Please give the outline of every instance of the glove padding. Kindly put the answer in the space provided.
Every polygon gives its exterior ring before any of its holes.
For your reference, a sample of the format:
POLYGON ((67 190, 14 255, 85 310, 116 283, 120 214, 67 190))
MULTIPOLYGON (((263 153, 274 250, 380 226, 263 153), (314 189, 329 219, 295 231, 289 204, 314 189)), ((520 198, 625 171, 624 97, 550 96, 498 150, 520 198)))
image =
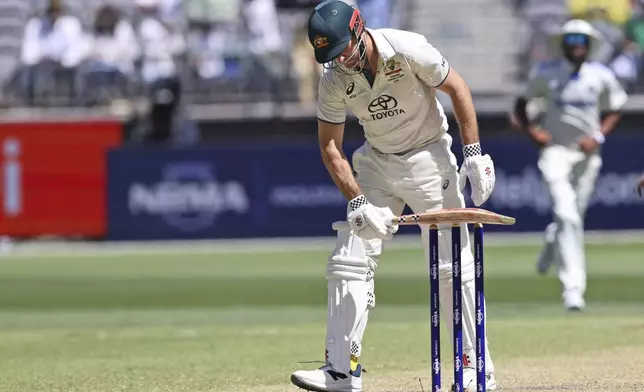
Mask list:
POLYGON ((359 237, 365 240, 378 239, 391 239, 393 235, 398 229, 398 225, 392 223, 392 220, 395 216, 389 207, 377 207, 367 201, 367 200, 362 194, 349 202, 347 210, 347 220, 352 231, 359 237))
POLYGON ((476 206, 480 206, 490 197, 495 185, 495 172, 493 162, 489 154, 481 156, 473 156, 465 158, 459 172, 459 186, 462 192, 465 186, 467 178, 469 178, 471 187, 471 198, 476 206))

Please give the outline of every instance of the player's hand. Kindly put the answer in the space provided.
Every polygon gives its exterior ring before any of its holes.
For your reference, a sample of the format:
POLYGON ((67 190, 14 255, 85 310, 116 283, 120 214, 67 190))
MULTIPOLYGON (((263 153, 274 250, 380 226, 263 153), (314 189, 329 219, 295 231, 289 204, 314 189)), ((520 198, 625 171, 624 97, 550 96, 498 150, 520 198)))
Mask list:
POLYGON ((593 138, 589 136, 585 135, 578 139, 578 144, 580 148, 584 153, 588 154, 592 153, 597 150, 598 146, 599 148, 599 143, 593 138))
POLYGON ((534 143, 539 147, 544 147, 550 144, 552 140, 552 134, 548 131, 539 127, 535 127, 530 129, 529 133, 534 143))
POLYGON ((471 197, 476 206, 482 205, 490 196, 495 186, 495 173, 493 161, 490 156, 487 154, 482 156, 477 156, 467 157, 463 163, 459 172, 459 185, 461 190, 465 188, 466 181, 469 177, 471 188, 471 197))
POLYGON ((391 210, 387 207, 377 207, 367 201, 363 194, 349 201, 347 212, 347 220, 350 227, 358 237, 367 240, 379 238, 382 239, 391 239, 393 234, 398 230, 398 225, 393 225, 392 220, 395 216, 391 210))
POLYGON ((644 197, 644 174, 643 176, 639 178, 637 186, 637 192, 640 197, 644 197))

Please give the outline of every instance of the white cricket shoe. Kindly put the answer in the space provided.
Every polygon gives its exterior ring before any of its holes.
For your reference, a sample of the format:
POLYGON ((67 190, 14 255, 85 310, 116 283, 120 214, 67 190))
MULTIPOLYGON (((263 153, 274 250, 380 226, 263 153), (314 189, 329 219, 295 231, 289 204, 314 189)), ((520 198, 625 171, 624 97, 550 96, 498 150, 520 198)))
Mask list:
POLYGON ((363 390, 361 374, 362 370, 361 365, 358 365, 356 370, 346 374, 335 371, 331 366, 327 364, 318 369, 309 371, 305 370, 301 370, 294 372, 291 376, 291 382, 296 386, 305 390, 319 392, 362 392, 363 390))
POLYGON ((574 290, 570 290, 572 291, 567 291, 563 293, 564 305, 567 311, 583 311, 585 307, 585 302, 583 297, 580 291, 574 290))
MULTIPOLYGON (((477 373, 475 368, 467 367, 463 367, 463 383, 464 387, 463 390, 467 392, 477 392, 477 373)), ((495 391, 497 388, 497 384, 493 373, 488 373, 490 374, 486 374, 486 391, 495 391)), ((452 385, 451 391, 455 391, 454 385, 452 385)))

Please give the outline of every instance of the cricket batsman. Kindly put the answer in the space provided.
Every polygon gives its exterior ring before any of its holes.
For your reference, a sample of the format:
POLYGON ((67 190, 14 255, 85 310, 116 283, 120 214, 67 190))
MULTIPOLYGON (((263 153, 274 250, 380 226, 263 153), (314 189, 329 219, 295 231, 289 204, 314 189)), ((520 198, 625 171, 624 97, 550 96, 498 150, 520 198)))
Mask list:
POLYGON ((561 55, 558 59, 540 64, 533 70, 524 96, 518 99, 515 107, 516 115, 521 127, 540 149, 538 166, 548 190, 552 202, 554 219, 545 230, 545 245, 537 264, 538 272, 544 274, 555 261, 558 268, 558 275, 563 287, 563 300, 566 310, 580 311, 585 307, 586 271, 584 248, 584 219, 589 199, 594 190, 596 180, 602 164, 601 146, 620 120, 620 108, 627 102, 627 96, 611 71, 600 63, 590 60, 602 43, 601 35, 583 20, 571 20, 564 24, 560 32, 553 37, 553 48, 561 55), (532 98, 542 98, 545 103, 544 114, 540 125, 532 122, 526 113, 526 104, 532 98))
MULTIPOLYGON (((408 205, 415 213, 466 206, 461 190, 469 178, 474 203, 479 206, 488 199, 495 185, 494 165, 489 155, 482 155, 475 111, 468 86, 442 55, 420 34, 392 29, 367 29, 359 10, 339 0, 326 0, 314 9, 308 23, 308 34, 317 62, 325 66, 319 83, 317 116, 319 142, 323 161, 338 188, 348 201, 346 222, 336 222, 337 242, 327 264, 328 308, 326 347, 326 365, 316 370, 302 370, 292 373, 291 380, 297 387, 312 391, 363 392, 362 368, 359 362, 363 336, 371 309, 375 306, 374 276, 383 248, 383 241, 390 239, 399 228, 390 221, 408 205), (436 97, 436 90, 444 91, 451 99, 459 126, 465 159, 459 173, 443 109, 436 97), (366 141, 353 155, 351 165, 342 148, 347 109, 355 115, 364 129, 366 141)), ((462 225, 463 350, 464 386, 468 391, 476 391, 474 269, 467 225, 462 225)), ((447 320, 452 319, 451 264, 451 226, 439 226, 440 293, 442 310, 447 320)), ((494 368, 487 348, 487 390, 495 390, 494 368)), ((428 255, 428 227, 421 227, 425 254, 428 255)))

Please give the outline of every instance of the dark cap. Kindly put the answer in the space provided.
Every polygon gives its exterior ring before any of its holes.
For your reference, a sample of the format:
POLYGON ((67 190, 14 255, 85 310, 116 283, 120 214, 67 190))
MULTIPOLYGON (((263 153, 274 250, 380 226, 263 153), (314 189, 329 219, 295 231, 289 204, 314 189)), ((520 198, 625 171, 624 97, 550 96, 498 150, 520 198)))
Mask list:
POLYGON ((359 11, 355 8, 344 2, 339 0, 327 0, 316 6, 308 21, 308 34, 309 40, 314 49, 316 61, 321 64, 330 62, 340 55, 349 43, 351 39, 356 20, 360 15, 359 11))

